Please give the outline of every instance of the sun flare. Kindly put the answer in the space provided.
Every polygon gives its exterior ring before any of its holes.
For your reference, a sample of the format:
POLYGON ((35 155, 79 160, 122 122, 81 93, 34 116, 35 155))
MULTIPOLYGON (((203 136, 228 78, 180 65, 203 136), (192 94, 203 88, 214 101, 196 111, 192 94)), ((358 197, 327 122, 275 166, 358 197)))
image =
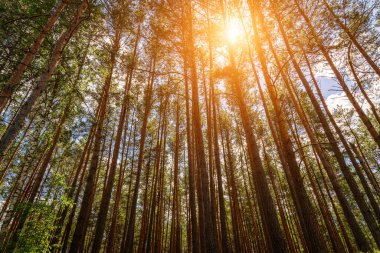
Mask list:
POLYGON ((226 27, 226 31, 225 31, 227 39, 229 42, 234 44, 235 43, 239 41, 239 39, 241 39, 243 33, 239 20, 235 19, 230 19, 226 27))

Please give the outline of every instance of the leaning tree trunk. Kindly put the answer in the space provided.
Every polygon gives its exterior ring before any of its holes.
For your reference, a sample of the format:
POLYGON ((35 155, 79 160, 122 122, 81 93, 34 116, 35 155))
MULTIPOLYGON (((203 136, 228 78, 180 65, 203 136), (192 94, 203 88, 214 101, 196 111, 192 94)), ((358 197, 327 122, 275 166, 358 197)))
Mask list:
MULTIPOLYGON (((275 10, 274 13, 276 19, 286 47, 291 59, 293 65, 299 77, 307 92, 324 130, 331 144, 333 151, 344 174, 348 178, 352 181, 353 178, 347 166, 343 156, 338 146, 333 134, 321 109, 317 101, 314 96, 310 86, 300 67, 297 63, 281 22, 280 21, 275 10)), ((337 177, 327 160, 322 148, 318 146, 317 152, 321 155, 322 162, 325 162, 324 166, 328 172, 329 177, 333 185, 349 223, 351 229, 358 245, 363 250, 368 250, 369 245, 349 206, 341 187, 338 182, 337 177)), ((319 141, 315 140, 313 142, 314 135, 304 119, 304 124, 313 143, 319 144, 319 141)), ((268 36, 268 41, 270 44, 272 52, 279 65, 278 59, 268 36)), ((288 82, 286 75, 284 78, 284 82, 288 82)), ((291 92, 290 86, 286 88, 291 92)), ((282 74, 284 71, 280 70, 282 74)))
POLYGON ((326 0, 322 0, 322 1, 330 13, 333 17, 335 21, 339 26, 347 35, 352 42, 362 55, 368 63, 379 76, 380 76, 380 69, 374 61, 368 54, 366 51, 358 41, 356 37, 349 29, 340 19, 335 13, 331 7, 326 0))
POLYGON ((55 10, 52 16, 50 17, 40 33, 22 60, 17 66, 6 84, 0 92, 0 114, 4 109, 6 104, 10 98, 15 88, 19 83, 26 69, 29 65, 37 53, 43 42, 45 38, 54 25, 61 14, 67 5, 69 0, 62 0, 62 1, 55 10))
MULTIPOLYGON (((125 120, 128 106, 129 102, 129 93, 133 71, 131 70, 129 75, 127 76, 125 84, 124 97, 122 103, 117 132, 113 149, 112 160, 109 168, 107 182, 102 197, 100 205, 95 231, 95 235, 93 241, 92 249, 92 253, 97 253, 100 251, 102 242, 103 235, 107 219, 107 215, 111 197, 112 190, 116 174, 116 169, 119 156, 119 152, 124 125, 125 120)), ((136 40, 136 44, 138 43, 136 40)))
MULTIPOLYGON (((115 238, 116 223, 116 219, 115 215, 117 214, 120 202, 120 197, 118 197, 121 193, 122 183, 123 179, 120 176, 125 173, 120 172, 119 180, 117 188, 117 194, 114 206, 114 214, 112 218, 110 231, 109 234, 109 240, 107 244, 107 251, 112 252, 114 246, 113 246, 115 238)), ((129 95, 132 83, 133 74, 137 59, 137 47, 139 42, 141 25, 139 25, 133 52, 132 61, 127 77, 126 82, 126 94, 127 98, 124 98, 124 110, 127 110, 129 106, 129 95)), ((121 172, 123 169, 123 164, 121 164, 120 169, 121 172)), ((129 148, 129 143, 128 141, 128 146, 127 151, 129 148)), ((126 126, 127 127, 128 126, 128 122, 127 121, 126 126)), ((123 156, 121 160, 123 161, 123 156)), ((124 151, 124 146, 123 149, 124 151)))
MULTIPOLYGON (((320 231, 316 216, 313 210, 314 208, 307 194, 296 158, 288 132, 285 119, 272 81, 269 74, 265 57, 259 36, 254 36, 254 43, 262 69, 268 92, 274 108, 280 134, 279 135, 282 146, 284 150, 285 158, 290 170, 291 178, 290 187, 293 187, 295 199, 294 199, 296 208, 301 224, 301 228, 305 237, 306 245, 309 250, 315 252, 326 252, 326 246, 319 232, 320 231)), ((250 8, 252 21, 255 34, 259 34, 256 22, 256 13, 260 14, 260 7, 258 3, 250 1, 250 8)))
MULTIPOLYGON (((41 165, 38 170, 37 175, 35 176, 33 184, 30 189, 28 199, 27 197, 27 202, 31 204, 33 203, 42 184, 44 175, 49 164, 54 151, 61 135, 62 129, 68 113, 70 109, 70 103, 69 101, 65 108, 61 117, 57 128, 54 134, 51 146, 46 153, 43 161, 41 165)), ((19 234, 23 228, 29 214, 30 208, 26 208, 20 215, 20 219, 16 229, 13 233, 13 235, 9 242, 9 246, 7 248, 8 252, 13 252, 16 246, 18 240, 19 234)))
MULTIPOLYGON (((377 131, 364 111, 353 95, 343 77, 337 68, 332 59, 326 48, 323 44, 320 37, 315 30, 310 20, 304 11, 299 4, 297 0, 295 0, 295 3, 299 12, 304 19, 306 23, 310 30, 311 34, 315 39, 316 44, 324 56, 330 67, 334 73, 340 85, 347 96, 347 97, 353 106, 357 113, 359 117, 376 143, 380 148, 380 135, 377 131)), ((380 231, 375 232, 380 236, 380 231)))
POLYGON ((25 120, 31 111, 34 105, 43 92, 47 89, 49 80, 51 79, 53 73, 58 65, 60 61, 65 47, 74 33, 78 28, 83 16, 87 9, 89 5, 88 0, 84 0, 78 8, 76 13, 68 28, 60 37, 57 41, 52 53, 52 56, 44 73, 40 77, 37 83, 32 92, 24 104, 22 105, 20 110, 6 131, 3 135, 0 140, 0 162, 3 158, 5 153, 10 145, 16 137, 24 125, 25 124, 25 120))
POLYGON ((269 190, 268 183, 259 153, 259 149, 257 143, 255 135, 253 133, 248 111, 239 79, 237 76, 237 71, 231 46, 229 48, 230 53, 229 54, 232 68, 234 92, 237 98, 238 108, 239 108, 247 143, 248 153, 249 160, 253 176, 254 184, 260 213, 263 223, 263 228, 269 252, 289 252, 276 214, 273 200, 269 190))
POLYGON ((369 97, 367 93, 367 92, 363 86, 363 85, 359 78, 355 69, 355 67, 352 61, 351 52, 351 44, 350 44, 347 51, 348 61, 351 71, 358 86, 367 103, 368 103, 375 118, 380 125, 380 117, 378 113, 378 111, 376 107, 369 97))

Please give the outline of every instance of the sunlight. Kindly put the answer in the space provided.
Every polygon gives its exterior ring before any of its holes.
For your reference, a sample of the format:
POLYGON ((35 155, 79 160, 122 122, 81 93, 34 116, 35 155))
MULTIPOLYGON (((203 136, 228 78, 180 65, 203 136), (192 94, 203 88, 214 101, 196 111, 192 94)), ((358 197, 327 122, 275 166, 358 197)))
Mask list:
POLYGON ((226 36, 228 41, 233 44, 237 42, 241 39, 243 33, 242 28, 238 19, 234 19, 234 18, 229 20, 226 29, 226 36))

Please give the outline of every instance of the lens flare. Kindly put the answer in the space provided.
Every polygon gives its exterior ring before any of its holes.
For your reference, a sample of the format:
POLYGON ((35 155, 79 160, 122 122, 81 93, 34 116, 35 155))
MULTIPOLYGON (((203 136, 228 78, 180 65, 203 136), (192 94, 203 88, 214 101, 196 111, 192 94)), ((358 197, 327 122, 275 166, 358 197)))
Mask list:
POLYGON ((242 30, 240 25, 239 20, 235 19, 230 19, 227 25, 226 30, 226 35, 227 39, 230 43, 234 43, 238 42, 242 35, 242 30))

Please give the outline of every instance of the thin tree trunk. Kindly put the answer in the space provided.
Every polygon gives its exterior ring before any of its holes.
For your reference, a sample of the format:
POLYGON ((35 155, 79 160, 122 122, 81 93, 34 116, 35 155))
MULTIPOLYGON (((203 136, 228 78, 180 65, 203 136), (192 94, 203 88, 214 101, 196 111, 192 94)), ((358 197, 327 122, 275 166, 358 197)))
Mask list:
POLYGON ((356 38, 356 37, 349 29, 340 19, 334 12, 333 10, 326 0, 322 0, 322 1, 330 13, 333 17, 335 21, 339 26, 347 35, 352 42, 362 55, 368 63, 379 76, 380 76, 380 69, 377 65, 368 54, 364 48, 361 45, 356 38))
POLYGON ((369 105, 374 116, 378 123, 380 124, 380 117, 378 113, 378 111, 376 107, 369 97, 366 91, 363 86, 363 85, 358 76, 356 72, 355 67, 352 61, 351 56, 351 45, 350 43, 347 54, 348 58, 348 62, 352 73, 357 84, 360 90, 366 101, 369 105))
MULTIPOLYGON (((129 75, 125 84, 124 96, 121 109, 115 142, 113 150, 112 159, 110 167, 106 185, 102 197, 99 209, 98 217, 95 230, 95 235, 92 248, 92 253, 96 253, 100 252, 103 235, 105 228, 107 218, 107 214, 111 198, 112 190, 116 174, 116 169, 119 156, 119 152, 124 125, 125 120, 128 106, 129 102, 129 92, 131 85, 131 80, 129 75)), ((132 75, 132 69, 129 74, 132 75)))
MULTIPOLYGON (((333 136, 328 127, 325 127, 325 131, 328 137, 330 136, 330 143, 333 148, 336 157, 339 163, 346 180, 355 199, 376 241, 378 241, 378 237, 377 233, 378 227, 373 216, 372 215, 371 211, 365 202, 353 176, 345 164, 344 158, 342 154, 340 153, 339 148, 334 140, 333 136)), ((352 162, 356 170, 361 173, 361 169, 356 162, 355 158, 342 132, 336 122, 334 118, 330 112, 325 100, 317 83, 308 60, 306 54, 304 54, 315 89, 316 88, 318 95, 327 114, 330 121, 334 127, 352 162)), ((368 251, 370 246, 363 234, 360 235, 361 228, 360 230, 359 224, 355 229, 355 225, 352 220, 350 221, 350 216, 346 216, 350 225, 359 248, 364 251, 368 251)), ((309 93, 310 98, 314 101, 313 96, 311 89, 306 85, 305 87, 309 93)), ((325 119, 320 117, 321 122, 325 121, 325 119)), ((328 124, 326 122, 322 124, 328 124)), ((377 204, 372 204, 376 206, 377 204)))
POLYGON ((14 90, 19 84, 26 69, 29 65, 37 53, 43 42, 45 38, 52 28, 67 5, 69 0, 62 0, 55 10, 52 16, 48 20, 26 54, 20 63, 16 67, 8 81, 5 85, 0 92, 0 113, 3 112, 4 108, 6 104, 10 98, 14 90))
POLYGON ((188 75, 187 76, 188 71, 187 64, 187 60, 185 57, 184 62, 184 70, 185 78, 184 76, 185 88, 185 96, 186 118, 186 127, 187 147, 188 169, 189 194, 190 217, 191 223, 191 244, 192 252, 196 253, 200 252, 200 248, 198 236, 198 230, 196 210, 195 195, 195 174, 193 160, 193 153, 192 136, 190 116, 190 111, 188 75))
POLYGON ((128 225, 125 244, 125 249, 128 253, 133 251, 135 227, 136 215, 137 202, 140 183, 141 174, 143 163, 145 143, 148 119, 151 109, 152 103, 153 89, 155 78, 155 74, 156 54, 151 61, 150 74, 148 82, 148 86, 146 90, 145 103, 145 108, 141 130, 141 135, 140 140, 138 160, 137 167, 137 173, 132 198, 130 213, 128 219, 128 225))
MULTIPOLYGON (((224 195, 222 177, 221 167, 219 146, 218 135, 219 135, 217 126, 216 99, 213 74, 213 54, 211 38, 211 34, 208 32, 209 54, 210 54, 209 58, 209 79, 210 91, 209 114, 210 114, 208 118, 212 118, 212 127, 213 133, 210 133, 210 140, 213 136, 214 155, 214 159, 217 177, 218 197, 219 205, 220 221, 221 243, 221 249, 223 253, 229 253, 230 249, 228 243, 227 228, 226 213, 224 199, 224 195)), ((207 15, 208 29, 211 29, 210 23, 209 12, 209 6, 207 6, 207 15)), ((211 122, 208 120, 207 124, 211 126, 211 122)), ((211 156, 212 150, 209 150, 211 156)), ((212 158, 209 162, 211 163, 212 158)), ((210 174, 210 179, 212 176, 210 174)), ((211 143, 208 144, 211 145, 211 143)))
MULTIPOLYGON (((69 101, 65 108, 61 117, 57 128, 54 134, 51 146, 50 147, 47 152, 34 180, 34 182, 29 192, 29 196, 27 200, 28 203, 33 203, 37 195, 38 191, 41 186, 43 182, 43 177, 49 164, 54 151, 61 135, 62 129, 71 105, 69 101)), ((18 240, 19 234, 24 226, 29 214, 30 209, 28 208, 21 213, 21 218, 18 222, 17 228, 14 232, 12 237, 10 240, 8 248, 9 252, 12 252, 15 248, 18 240)))
POLYGON ((233 78, 234 84, 233 82, 234 91, 238 101, 238 105, 240 112, 247 143, 248 155, 254 182, 260 213, 263 224, 264 233, 269 252, 286 252, 288 251, 286 243, 278 221, 272 197, 270 193, 266 177, 259 153, 259 149, 257 143, 255 135, 253 133, 248 111, 244 98, 242 89, 240 85, 239 79, 236 75, 237 75, 236 65, 235 64, 231 47, 229 53, 231 64, 233 71, 231 71, 235 76, 233 78))
POLYGON ((179 193, 180 195, 179 188, 179 151, 180 135, 179 131, 180 123, 179 111, 180 105, 178 96, 177 95, 176 108, 176 113, 175 120, 176 118, 175 135, 175 140, 174 163, 174 175, 173 179, 174 183, 173 199, 172 212, 172 223, 171 227, 170 252, 181 252, 180 235, 181 230, 180 217, 180 204, 179 202, 180 198, 179 193))
POLYGON ((49 79, 50 81, 51 77, 59 63, 63 53, 65 47, 74 33, 78 28, 83 16, 87 9, 89 5, 88 0, 83 0, 69 26, 67 30, 61 35, 56 44, 53 50, 51 59, 49 61, 47 68, 44 73, 40 76, 39 80, 28 98, 21 108, 8 128, 1 138, 0 143, 0 162, 3 158, 5 153, 24 125, 25 124, 25 120, 31 111, 34 105, 43 92, 47 90, 49 79))
MULTIPOLYGON (((295 203, 296 208, 301 224, 301 228, 305 237, 306 245, 309 250, 313 252, 326 252, 326 245, 319 232, 320 231, 314 209, 310 200, 307 194, 297 161, 295 155, 285 122, 285 119, 274 86, 269 74, 265 57, 259 36, 254 36, 254 43, 262 69, 269 95, 273 105, 280 133, 279 136, 284 152, 287 164, 288 164, 291 176, 291 182, 290 187, 294 189, 295 203)), ((249 4, 250 6, 251 16, 255 34, 259 34, 256 22, 256 14, 260 13, 258 3, 253 3, 250 0, 249 4)))
MULTIPOLYGON (((365 238, 363 233, 353 214, 351 209, 339 184, 333 169, 327 160, 322 148, 316 139, 306 119, 304 119, 303 123, 308 133, 311 142, 315 144, 316 149, 333 185, 346 216, 351 229, 360 248, 364 250, 369 250, 369 245, 365 238)), ((276 12, 275 15, 276 18, 287 49, 294 67, 311 100, 314 108, 329 140, 334 153, 345 176, 350 182, 354 180, 346 164, 343 156, 339 149, 339 148, 333 134, 317 101, 314 96, 309 84, 294 57, 293 51, 290 46, 283 27, 278 18, 276 12)), ((267 34, 267 38, 271 48, 272 53, 277 61, 277 64, 281 64, 279 61, 271 43, 269 36, 267 34)), ((289 86, 287 77, 283 76, 284 82, 287 84, 288 91, 292 92, 289 86)), ((295 106, 301 118, 305 118, 296 104, 295 106)), ((294 104, 296 102, 294 96, 291 96, 294 104)), ((283 71, 281 68, 280 72, 284 76, 283 71)), ((355 188, 356 184, 353 187, 355 188)))
POLYGON ((217 251, 217 246, 215 240, 214 241, 216 231, 214 231, 212 219, 212 214, 209 183, 209 176, 207 170, 206 156, 205 154, 203 137, 202 132, 202 126, 200 116, 200 111, 198 89, 198 83, 195 54, 192 18, 192 10, 191 2, 186 4, 186 18, 188 23, 187 30, 187 45, 189 49, 187 52, 189 61, 192 97, 192 119, 195 142, 195 148, 197 167, 200 174, 201 194, 201 199, 203 207, 204 223, 204 237, 200 240, 205 242, 205 247, 204 249, 205 253, 211 253, 217 251))
MULTIPOLYGON (((378 147, 380 147, 380 135, 374 127, 370 120, 363 110, 362 108, 356 100, 345 81, 343 77, 335 65, 332 59, 317 33, 312 25, 310 20, 307 16, 304 11, 300 6, 297 0, 295 0, 295 3, 299 12, 304 19, 309 28, 311 33, 315 39, 318 47, 324 56, 335 75, 340 85, 347 96, 349 100, 358 114, 360 118, 375 142, 377 143, 378 147)), ((380 235, 380 230, 375 233, 380 235)), ((380 247, 380 241, 379 244, 380 247)))
POLYGON ((95 193, 96 177, 98 169, 100 151, 102 136, 103 126, 106 115, 109 93, 112 79, 113 71, 119 46, 121 35, 120 29, 117 29, 113 43, 113 47, 111 53, 110 69, 105 81, 101 98, 98 105, 99 115, 98 119, 95 123, 95 135, 93 151, 89 170, 86 182, 85 190, 79 214, 77 220, 75 231, 73 237, 73 241, 70 248, 69 253, 77 253, 82 249, 85 237, 91 210, 95 193))

